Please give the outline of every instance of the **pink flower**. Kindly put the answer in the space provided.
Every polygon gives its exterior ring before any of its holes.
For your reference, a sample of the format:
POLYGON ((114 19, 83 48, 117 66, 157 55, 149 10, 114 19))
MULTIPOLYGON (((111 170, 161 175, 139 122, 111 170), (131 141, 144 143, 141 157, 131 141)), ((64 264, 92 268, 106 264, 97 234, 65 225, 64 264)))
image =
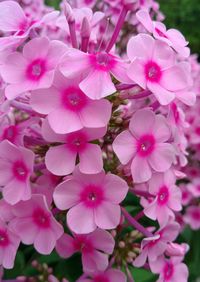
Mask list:
POLYGON ((95 175, 83 174, 76 168, 70 180, 65 181, 57 186, 54 193, 54 201, 57 207, 61 210, 69 209, 67 216, 67 222, 70 229, 74 232, 80 234, 84 234, 92 232, 98 227, 104 229, 113 229, 119 224, 121 212, 119 204, 126 196, 128 189, 126 182, 116 175, 110 174, 106 175, 104 171, 95 175))
POLYGON ((50 254, 54 248, 58 239, 62 236, 63 232, 63 227, 55 220, 50 211, 45 200, 44 196, 40 195, 33 195, 31 199, 27 201, 22 201, 13 206, 13 211, 15 218, 9 223, 14 233, 18 235, 24 244, 34 244, 35 249, 42 254, 50 254))
POLYGON ((138 19, 139 20, 148 32, 152 33, 155 38, 160 40, 166 43, 170 46, 182 56, 184 57, 188 57, 190 53, 190 49, 187 47, 188 43, 185 39, 181 32, 175 29, 172 29, 166 30, 166 26, 162 23, 157 21, 152 21, 152 20, 147 10, 141 10, 136 13, 137 20, 138 19))
POLYGON ((66 51, 66 46, 61 42, 55 40, 50 42, 46 37, 33 39, 26 44, 23 49, 23 53, 16 52, 9 54, 4 64, 0 66, 0 72, 3 78, 8 85, 5 90, 5 94, 7 98, 11 100, 15 98, 20 94, 24 92, 36 89, 43 88, 48 88, 52 85, 54 76, 55 69, 61 57, 66 51))
POLYGON ((45 162, 48 170, 56 175, 66 175, 72 173, 75 167, 77 156, 79 157, 79 168, 82 173, 94 174, 100 172, 103 168, 102 151, 98 145, 89 143, 90 141, 98 139, 102 137, 106 132, 106 128, 88 129, 84 129, 68 134, 63 135, 54 133, 46 120, 43 124, 43 136, 47 141, 52 142, 60 142, 63 144, 56 146, 50 147, 45 156, 45 162))
POLYGON ((55 78, 52 88, 34 91, 33 91, 31 96, 31 100, 30 102, 33 109, 40 113, 48 115, 48 120, 51 127, 56 133, 63 134, 70 133, 82 129, 83 127, 92 128, 98 128, 106 126, 110 118, 111 114, 111 104, 106 100, 94 101, 88 98, 80 89, 78 85, 81 78, 71 79, 67 79, 61 75, 61 73, 57 72, 55 78))
POLYGON ((168 170, 172 164, 174 160, 174 150, 171 144, 165 142, 170 138, 171 133, 166 121, 164 117, 160 115, 155 115, 151 110, 147 109, 143 109, 135 112, 130 121, 129 130, 125 130, 117 136, 113 143, 113 148, 121 163, 125 165, 130 162, 131 164, 131 171, 134 182, 139 183, 147 181, 151 178, 152 174, 152 170, 159 172, 164 172, 168 170))
POLYGON ((80 89, 91 99, 100 99, 109 95, 113 94, 116 90, 111 78, 111 74, 117 79, 122 82, 127 83, 131 83, 131 80, 126 76, 127 65, 124 61, 119 58, 118 57, 108 53, 87 54, 76 49, 70 49, 63 57, 60 66, 60 71, 67 77, 74 77, 78 76, 83 73, 85 74, 81 81, 79 85, 80 89))
POLYGON ((12 232, 12 231, 1 219, 0 221, 0 265, 1 265, 5 268, 6 268, 10 269, 14 267, 14 262, 17 250, 19 246, 20 242, 20 240, 18 236, 12 232))
POLYGON ((188 281, 188 277, 189 275, 187 266, 181 262, 182 260, 182 258, 177 257, 173 257, 169 259, 164 259, 164 257, 162 256, 158 258, 159 259, 155 262, 151 262, 150 265, 150 267, 152 272, 160 275, 158 280, 155 282, 178 282, 176 281, 186 282, 188 281))
POLYGON ((189 224, 192 229, 194 230, 198 230, 200 227, 200 207, 198 206, 191 206, 187 208, 186 213, 183 218, 185 223, 189 224))
POLYGON ((195 197, 200 197, 200 178, 196 178, 192 180, 192 183, 189 183, 187 186, 188 191, 195 197))
POLYGON ((27 15, 21 7, 16 1, 2 1, 0 4, 0 30, 6 33, 11 33, 11 35, 5 36, 0 38, 0 51, 15 47, 21 44, 29 35, 32 29, 36 28, 47 22, 51 19, 55 19, 58 15, 58 11, 54 11, 46 14, 38 21, 38 15, 34 18, 31 14, 27 15))
POLYGON ((144 89, 148 89, 154 94, 161 105, 166 105, 173 101, 175 97, 175 93, 182 90, 186 89, 190 85, 191 81, 190 75, 185 70, 185 62, 179 64, 175 62, 175 54, 173 50, 165 43, 158 40, 154 40, 150 35, 144 34, 139 34, 129 40, 127 48, 127 54, 131 62, 128 72, 129 77, 136 83, 144 89))
POLYGON ((149 193, 155 196, 155 198, 144 210, 145 215, 154 220, 158 220, 159 224, 162 226, 166 224, 169 220, 170 217, 174 218, 174 214, 173 211, 179 211, 182 209, 181 200, 181 191, 179 187, 175 185, 175 178, 173 172, 169 170, 165 173, 154 173, 149 181, 149 193))
POLYGON ((90 278, 81 278, 76 282, 125 282, 127 281, 126 277, 124 273, 117 269, 109 269, 104 272, 96 272, 88 276, 92 277, 90 278))
POLYGON ((22 147, 18 147, 6 140, 5 140, 0 143, 0 185, 4 186, 3 189, 3 196, 5 200, 10 204, 14 205, 21 200, 26 200, 30 199, 31 195, 30 181, 29 179, 32 172, 33 172, 34 154, 32 151, 22 147))
POLYGON ((155 232, 153 237, 146 238, 142 240, 141 248, 141 252, 139 256, 135 259, 134 263, 134 266, 139 267, 143 266, 148 258, 148 262, 155 261, 156 261, 159 256, 163 254, 167 250, 168 244, 175 240, 178 235, 180 228, 179 224, 175 222, 171 222, 163 228, 155 232))
POLYGON ((115 242, 113 238, 110 233, 104 230, 98 228, 93 232, 87 235, 78 235, 74 234, 74 238, 67 234, 63 234, 63 235, 58 241, 56 245, 56 249, 59 255, 64 258, 68 258, 69 257, 76 252, 82 252, 82 257, 83 271, 87 273, 99 271, 104 271, 108 266, 108 254, 112 254, 115 242))

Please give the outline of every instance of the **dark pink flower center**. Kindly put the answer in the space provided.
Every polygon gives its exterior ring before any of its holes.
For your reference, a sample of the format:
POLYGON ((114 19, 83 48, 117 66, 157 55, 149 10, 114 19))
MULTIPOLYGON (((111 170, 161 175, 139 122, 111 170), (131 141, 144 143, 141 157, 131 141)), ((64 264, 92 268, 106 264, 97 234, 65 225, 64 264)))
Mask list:
POLYGON ((5 139, 9 140, 10 142, 14 142, 17 135, 17 130, 16 126, 12 125, 4 129, 3 135, 2 138, 5 139))
POLYGON ((146 157, 150 155, 153 151, 155 147, 155 139, 153 135, 148 134, 146 135, 141 136, 139 140, 137 142, 137 150, 138 154, 142 157, 146 157))
POLYGON ((107 278, 104 274, 100 274, 100 275, 94 277, 93 281, 96 282, 111 282, 110 279, 107 278))
POLYGON ((62 102, 63 106, 69 110, 74 111, 74 112, 82 110, 86 105, 88 101, 88 99, 86 95, 78 88, 73 86, 71 86, 63 91, 62 96, 62 102))
POLYGON ((166 205, 168 203, 169 197, 169 191, 167 187, 167 185, 166 187, 165 185, 161 187, 158 194, 158 204, 162 206, 162 205, 166 205))
POLYGON ((90 62, 93 67, 98 70, 105 71, 110 71, 115 65, 117 63, 114 56, 111 55, 106 53, 97 53, 96 55, 92 54, 89 56, 90 62))
POLYGON ((200 127, 196 127, 195 129, 195 133, 200 136, 200 127))
POLYGON ((199 221, 200 219, 200 211, 196 209, 197 210, 193 210, 191 216, 192 214, 192 218, 195 220, 199 221))
POLYGON ((29 172, 26 166, 23 161, 19 160, 20 161, 16 161, 13 165, 13 173, 15 178, 17 178, 17 180, 24 182, 26 181, 28 176, 29 172))
POLYGON ((168 38, 166 35, 166 34, 163 33, 160 29, 156 28, 155 29, 156 33, 161 37, 168 38))
POLYGON ((75 132, 77 133, 72 133, 67 136, 66 144, 69 149, 74 152, 81 152, 86 148, 87 144, 87 136, 82 132, 77 132, 79 133, 75 132))
POLYGON ((47 213, 47 212, 40 208, 39 208, 34 211, 32 216, 33 218, 34 223, 38 226, 38 227, 43 228, 45 229, 50 227, 50 214, 47 213))
POLYGON ((149 61, 149 62, 145 64, 145 74, 146 80, 150 81, 151 82, 158 83, 160 81, 162 74, 160 66, 156 63, 152 61, 149 61))
POLYGON ((0 247, 5 247, 9 245, 9 240, 7 232, 4 230, 0 230, 0 247))
POLYGON ((85 187, 80 196, 82 202, 88 207, 94 208, 95 207, 99 206, 102 202, 104 198, 104 194, 103 189, 99 186, 91 185, 89 185, 85 187))
POLYGON ((83 249, 85 254, 85 252, 90 253, 95 250, 94 249, 94 248, 91 242, 87 237, 88 236, 82 235, 76 235, 74 242, 74 246, 76 250, 81 252, 83 249))
POLYGON ((27 77, 29 80, 36 81, 40 80, 40 79, 44 74, 46 71, 46 63, 44 59, 37 59, 35 60, 28 65, 26 72, 27 77))
POLYGON ((172 263, 169 262, 165 264, 163 272, 164 272, 164 279, 167 280, 171 281, 171 279, 173 275, 174 271, 174 267, 172 263))

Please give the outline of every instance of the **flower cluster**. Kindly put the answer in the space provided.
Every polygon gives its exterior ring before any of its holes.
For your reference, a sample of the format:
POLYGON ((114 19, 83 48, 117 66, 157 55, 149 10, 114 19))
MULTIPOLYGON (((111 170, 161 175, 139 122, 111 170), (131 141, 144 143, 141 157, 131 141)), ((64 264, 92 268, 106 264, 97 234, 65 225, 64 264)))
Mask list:
MULTIPOLYGON (((130 267, 144 267, 159 275, 158 282, 187 282, 188 270, 183 261, 189 247, 186 243, 175 242, 185 225, 189 224, 193 230, 200 228, 200 208, 198 199, 200 195, 199 158, 200 131, 199 118, 200 69, 196 57, 190 55, 189 44, 178 30, 166 28, 158 5, 155 1, 119 0, 80 0, 61 3, 61 12, 48 8, 41 0, 15 2, 11 0, 0 2, 0 145, 0 183, 2 197, 0 201, 0 264, 5 268, 13 268, 15 257, 20 243, 33 246, 38 253, 48 255, 54 250, 65 260, 77 252, 81 253, 83 274, 75 281, 84 282, 134 282, 130 267)), ((51 272, 48 281, 57 281, 51 272)))

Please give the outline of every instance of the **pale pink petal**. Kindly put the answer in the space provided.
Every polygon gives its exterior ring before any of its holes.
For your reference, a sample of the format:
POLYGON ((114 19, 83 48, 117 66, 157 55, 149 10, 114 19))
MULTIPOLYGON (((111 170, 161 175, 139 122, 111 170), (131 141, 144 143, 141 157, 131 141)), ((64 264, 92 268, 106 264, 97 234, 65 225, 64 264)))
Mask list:
POLYGON ((41 254, 47 255, 51 253, 53 250, 55 246, 56 242, 55 236, 51 229, 40 229, 40 231, 38 232, 34 241, 34 246, 37 251, 41 254))
MULTIPOLYGON (((152 60, 156 62, 162 70, 173 67, 175 63, 176 58, 175 53, 166 43, 159 40, 156 40, 155 47, 154 46, 153 56, 152 60)), ((164 72, 163 75, 164 77, 164 72)))
POLYGON ((126 182, 121 178, 120 177, 113 174, 107 174, 104 181, 104 187, 105 199, 106 201, 110 201, 115 204, 118 204, 123 201, 126 196, 128 192, 128 186, 126 182))
POLYGON ((6 160, 2 159, 0 159, 0 185, 1 185, 5 186, 7 183, 11 181, 13 177, 12 168, 12 164, 6 160))
POLYGON ((169 199, 168 204, 170 208, 176 211, 180 211, 182 208, 181 200, 182 198, 182 194, 180 188, 177 186, 173 185, 171 188, 171 197, 169 199))
POLYGON ((157 142, 163 142, 167 141, 170 137, 171 133, 170 128, 166 121, 165 117, 161 115, 157 115, 155 121, 154 127, 152 129, 152 133, 155 138, 157 142))
POLYGON ((51 127, 56 133, 63 134, 69 133, 82 129, 83 127, 82 123, 77 113, 71 111, 66 109, 59 109, 52 111, 48 116, 48 120, 51 127))
POLYGON ((143 110, 138 110, 138 111, 134 113, 130 121, 129 128, 131 132, 136 138, 140 138, 141 136, 149 133, 150 135, 154 127, 155 119, 155 115, 152 110, 146 109, 141 109, 143 110))
POLYGON ((79 168, 82 173, 89 174, 94 174, 99 172, 103 169, 103 165, 102 152, 99 146, 94 144, 89 144, 88 142, 87 146, 84 151, 79 153, 79 160, 80 158, 79 168))
POLYGON ((155 150, 149 157, 149 159, 148 159, 151 166, 155 171, 159 172, 163 172, 168 170, 171 166, 174 160, 174 149, 172 145, 167 143, 159 143, 161 144, 157 144, 155 150))
POLYGON ((139 256, 137 256, 133 263, 134 266, 136 267, 140 267, 144 265, 147 259, 148 250, 147 248, 142 250, 141 251, 141 252, 139 256))
POLYGON ((103 71, 97 69, 90 72, 90 73, 79 85, 81 90, 90 98, 94 100, 97 100, 110 95, 117 91, 113 83, 110 75, 109 72, 103 71), (103 84, 102 82, 103 80, 103 84))
POLYGON ((152 91, 152 92, 155 96, 161 105, 167 105, 173 101, 175 97, 175 95, 174 93, 167 90, 157 83, 152 83, 149 81, 148 80, 147 87, 148 89, 152 91))
POLYGON ((107 132, 107 128, 105 125, 104 127, 98 128, 84 128, 84 131, 82 131, 86 134, 88 141, 91 141, 102 138, 106 133, 107 132))
POLYGON ((35 238, 38 232, 38 228, 37 227, 29 216, 24 218, 16 218, 14 219, 10 222, 10 226, 14 233, 18 235, 23 243, 26 244, 33 244, 35 238))
POLYGON ((129 69, 128 69, 127 73, 131 80, 132 80, 140 86, 145 89, 146 89, 146 85, 147 85, 145 76, 144 63, 140 58, 135 58, 130 65, 129 69))
POLYGON ((11 269, 14 267, 14 263, 17 250, 18 249, 13 246, 13 245, 9 245, 11 246, 8 246, 6 250, 4 252, 3 260, 2 264, 4 268, 11 269))
POLYGON ((152 33, 154 28, 152 20, 147 10, 143 9, 141 10, 140 10, 136 13, 136 17, 138 20, 145 28, 148 32, 152 33))
POLYGON ((132 161, 131 166, 131 170, 133 181, 136 183, 140 183, 148 181, 151 178, 152 172, 146 158, 143 158, 136 155, 136 156, 132 161))
POLYGON ((121 163, 123 164, 127 164, 135 155, 137 151, 136 141, 132 134, 128 131, 130 130, 126 130, 122 132, 115 138, 115 139, 112 145, 115 153, 118 157, 121 163))
POLYGON ((62 58, 62 63, 61 63, 59 68, 63 75, 67 77, 74 77, 78 76, 83 73, 85 74, 90 68, 89 55, 76 49, 70 49, 70 50, 66 52, 66 53, 62 58))
POLYGON ((121 271, 117 269, 108 269, 110 270, 106 271, 106 278, 107 276, 110 282, 112 281, 115 282, 126 282, 127 280, 125 274, 121 271))
POLYGON ((192 91, 186 90, 182 90, 184 91, 179 91, 175 93, 177 99, 178 99, 183 103, 189 106, 193 106, 195 104, 196 100, 196 93, 192 91))
POLYGON ((108 123, 111 116, 111 111, 112 107, 109 101, 103 99, 99 101, 93 101, 87 104, 85 108, 79 113, 80 119, 84 127, 93 128, 98 128, 102 127, 107 126, 108 123))
POLYGON ((74 232, 78 234, 86 234, 91 232, 95 230, 97 226, 94 219, 94 212, 92 208, 89 208, 82 203, 79 204, 73 207, 68 211, 67 216, 67 223, 70 229, 74 232))
POLYGON ((89 273, 96 271, 103 271, 107 268, 108 264, 108 255, 105 254, 97 251, 95 249, 92 253, 86 252, 85 253, 83 249, 82 256, 82 260, 83 268, 84 272, 89 273))
POLYGON ((39 58, 40 59, 45 59, 46 56, 49 48, 49 41, 47 37, 43 37, 39 38, 35 38, 30 41, 24 46, 23 51, 23 56, 27 59, 31 61, 32 61, 39 58))
POLYGON ((23 57, 21 53, 15 52, 8 56, 5 62, 6 63, 1 66, 0 67, 0 72, 5 82, 10 83, 22 83, 25 78, 25 74, 26 68, 28 64, 28 61, 23 57))
POLYGON ((67 45, 65 44, 61 41, 56 40, 52 40, 49 45, 47 56, 47 63, 49 68, 52 69, 56 67, 54 66, 57 66, 59 62, 61 57, 66 53, 68 49, 67 50, 67 45))
POLYGON ((54 201, 56 205, 59 209, 64 210, 71 208, 73 206, 74 206, 80 202, 80 199, 79 195, 82 189, 82 188, 78 182, 72 180, 68 180, 63 182, 56 187, 53 195, 54 201))
POLYGON ((61 257, 63 258, 67 258, 74 254, 76 250, 75 251, 74 243, 74 239, 66 233, 61 236, 61 238, 57 241, 56 246, 56 250, 61 257))
MULTIPOLYGON (((23 196, 25 192, 25 188, 26 190, 28 188, 26 184, 27 183, 16 181, 18 180, 14 179, 6 185, 3 189, 3 197, 9 204, 13 205, 17 203, 18 202, 23 199, 23 196)), ((31 191, 29 191, 29 199, 31 196, 31 191)))
POLYGON ((116 228, 120 221, 120 217, 121 213, 120 206, 106 201, 103 201, 100 206, 96 207, 94 211, 95 222, 98 227, 104 229, 111 229, 116 228))
POLYGON ((115 242, 112 235, 108 232, 104 230, 97 228, 95 231, 88 235, 88 238, 92 244, 95 249, 100 250, 108 254, 112 254, 114 248, 115 242))
POLYGON ((20 26, 24 24, 22 23, 26 24, 27 19, 26 18, 22 8, 21 8, 19 4, 14 1, 4 1, 0 3, 0 30, 8 32, 21 30, 20 29, 20 26))
POLYGON ((153 220, 156 220, 157 218, 157 198, 152 202, 144 209, 144 213, 145 215, 153 220))
POLYGON ((59 93, 57 89, 53 87, 52 87, 48 89, 42 89, 31 91, 31 95, 30 102, 31 107, 36 111, 42 114, 48 114, 60 105, 59 93))
POLYGON ((57 142, 66 143, 66 135, 64 134, 56 134, 52 129, 49 124, 48 120, 47 118, 43 120, 42 127, 41 129, 43 138, 49 142, 57 142))
POLYGON ((162 77, 160 83, 161 86, 166 89, 170 91, 178 91, 184 89, 189 86, 188 81, 188 76, 189 76, 183 69, 183 68, 178 65, 176 65, 164 71, 163 70, 162 77))
POLYGON ((128 84, 133 82, 131 80, 127 75, 128 64, 122 61, 116 60, 116 63, 112 70, 110 71, 117 80, 124 83, 127 83, 128 84))
POLYGON ((55 147, 50 147, 45 156, 45 162, 47 169, 51 172, 56 175, 62 176, 63 175, 67 175, 73 172, 75 165, 77 153, 68 149, 67 145, 65 143, 64 145, 54 146, 55 147))
POLYGON ((127 54, 129 58, 131 61, 135 59, 137 56, 137 58, 150 59, 152 58, 155 41, 150 35, 144 34, 139 34, 139 35, 132 37, 129 41, 127 47, 127 54))

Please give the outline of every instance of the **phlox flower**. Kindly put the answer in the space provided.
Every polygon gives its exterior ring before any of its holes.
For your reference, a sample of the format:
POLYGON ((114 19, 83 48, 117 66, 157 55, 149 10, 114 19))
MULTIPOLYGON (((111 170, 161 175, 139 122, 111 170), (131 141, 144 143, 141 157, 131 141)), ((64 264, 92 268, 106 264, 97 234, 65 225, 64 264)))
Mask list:
POLYGON ((58 142, 62 143, 61 145, 55 146, 50 147, 45 156, 45 162, 48 170, 56 175, 66 175, 72 173, 75 167, 77 157, 79 157, 79 168, 82 173, 94 174, 102 171, 103 167, 102 153, 101 149, 98 145, 89 143, 90 141, 98 139, 102 137, 106 132, 106 128, 83 129, 72 133, 66 134, 56 134, 50 127, 46 119, 42 128, 43 136, 47 141, 55 143, 58 142))
POLYGON ((104 230, 97 228, 95 231, 86 235, 79 235, 74 234, 72 238, 69 234, 63 234, 61 238, 57 242, 56 246, 56 250, 61 257, 66 258, 70 257, 72 255, 77 252, 81 252, 82 256, 83 271, 87 273, 99 271, 104 271, 108 266, 108 254, 112 254, 115 242, 113 238, 110 233, 104 230))
POLYGON ((152 171, 161 172, 167 171, 171 166, 174 159, 174 149, 172 145, 166 142, 169 140, 171 134, 170 129, 164 117, 160 115, 156 115, 149 109, 143 109, 135 112, 130 120, 129 129, 124 131, 117 136, 113 143, 113 148, 121 163, 125 165, 130 162, 131 167, 131 171, 134 182, 139 183, 147 181, 152 177, 152 171))
POLYGON ((176 63, 176 59, 175 52, 165 43, 161 41, 153 39, 150 35, 144 34, 139 34, 129 40, 127 47, 127 54, 131 62, 131 64, 127 72, 129 77, 136 83, 140 86, 145 89, 149 89, 155 96, 161 105, 166 105, 173 101, 176 97, 175 93, 187 88, 191 83, 191 79, 190 75, 185 70, 185 62, 180 63, 176 63))
POLYGON ((92 274, 88 274, 88 278, 81 278, 76 282, 125 282, 127 281, 126 277, 124 273, 117 269, 109 269, 104 272, 96 272, 92 274))
POLYGON ((141 252, 138 257, 134 260, 134 266, 139 267, 143 266, 148 258, 148 262, 155 261, 156 261, 159 256, 164 254, 164 253, 167 249, 169 243, 175 240, 179 233, 180 227, 178 223, 174 222, 170 222, 164 227, 155 232, 153 237, 149 237, 142 240, 141 247, 141 252))
MULTIPOLYGON (((57 72, 52 87, 48 89, 43 89, 32 91, 30 103, 34 110, 42 114, 48 115, 48 120, 51 127, 56 133, 63 134, 70 133, 82 129, 83 127, 92 128, 98 128, 106 126, 110 118, 111 114, 111 106, 110 102, 104 99, 98 101, 94 101, 90 99, 83 93, 79 87, 80 77, 77 77, 73 79, 68 79, 63 76, 60 72, 57 72)), ((96 86, 93 89, 94 93, 96 90, 96 86)))
POLYGON ((28 245, 33 243, 35 248, 40 254, 50 254, 54 248, 58 239, 62 236, 63 232, 63 228, 61 224, 56 221, 48 207, 44 196, 40 195, 33 195, 31 199, 27 201, 22 201, 18 203, 14 206, 12 210, 15 217, 10 223, 10 226, 14 233, 18 235, 23 243, 28 245))
POLYGON ((54 11, 46 14, 40 19, 32 17, 32 13, 28 15, 21 7, 16 1, 2 1, 0 4, 0 30, 6 33, 12 33, 11 35, 5 36, 0 38, 0 51, 10 49, 19 46, 29 35, 32 30, 51 20, 55 19, 59 13, 58 11, 54 11))
POLYGON ((116 90, 114 83, 112 82, 111 73, 118 81, 126 83, 131 83, 131 81, 128 77, 126 73, 127 67, 128 66, 126 62, 116 56, 109 53, 99 52, 95 54, 88 54, 83 52, 76 49, 70 49, 63 57, 59 68, 62 73, 67 77, 76 77, 82 73, 86 74, 85 75, 79 84, 80 89, 91 99, 100 99, 109 95, 113 94, 116 90))
POLYGON ((173 211, 179 211, 182 209, 181 200, 181 191, 179 187, 175 185, 175 178, 173 172, 169 170, 165 173, 154 173, 149 181, 149 193, 155 196, 155 198, 149 205, 145 207, 144 212, 145 215, 154 220, 158 219, 158 221, 161 226, 165 225, 168 221, 170 217, 174 217, 174 215, 173 211))
POLYGON ((141 9, 143 10, 139 10, 136 14, 136 16, 139 21, 145 28, 148 32, 152 33, 155 38, 160 40, 166 43, 170 46, 182 56, 187 58, 190 54, 190 49, 187 47, 188 43, 185 39, 181 32, 176 29, 172 29, 166 30, 166 26, 162 23, 157 21, 152 21, 152 20, 147 10, 141 9))
POLYGON ((13 205, 22 200, 26 200, 30 199, 31 195, 30 180, 31 173, 33 172, 34 154, 32 151, 23 147, 18 147, 6 140, 5 140, 0 143, 0 185, 3 185, 2 191, 4 200, 13 205))
POLYGON ((56 187, 54 194, 54 201, 57 207, 61 210, 69 209, 67 216, 67 224, 72 231, 79 234, 84 234, 92 232, 98 227, 104 229, 113 229, 119 224, 120 220, 121 211, 119 203, 124 199, 128 191, 128 187, 125 181, 113 174, 107 174, 103 171, 97 174, 82 174, 77 168, 70 179, 63 182, 56 187))
POLYGON ((66 48, 65 44, 59 41, 54 40, 50 41, 45 36, 40 38, 35 38, 28 42, 24 47, 22 53, 18 52, 14 52, 9 55, 5 61, 0 67, 0 72, 4 80, 8 85, 5 90, 5 94, 8 99, 11 100, 15 98, 20 94, 31 90, 43 88, 48 88, 52 85, 54 76, 55 69, 62 55, 66 52, 66 48))
POLYGON ((187 186, 188 191, 195 197, 200 197, 200 178, 196 178, 192 180, 192 183, 189 183, 187 186))
POLYGON ((1 264, 4 268, 11 269, 14 267, 14 262, 16 254, 18 248, 20 243, 20 239, 1 219, 0 221, 0 266, 1 264))
POLYGON ((189 226, 194 230, 198 230, 200 227, 200 207, 198 206, 192 206, 192 205, 188 207, 185 214, 183 218, 185 223, 190 225, 189 226))
POLYGON ((151 262, 150 265, 151 271, 154 273, 159 274, 159 279, 155 281, 158 282, 175 282, 179 281, 183 282, 187 282, 189 274, 187 266, 183 263, 182 262, 182 258, 178 257, 171 257, 170 259, 166 259, 162 256, 158 258, 159 259, 155 262, 151 262))

